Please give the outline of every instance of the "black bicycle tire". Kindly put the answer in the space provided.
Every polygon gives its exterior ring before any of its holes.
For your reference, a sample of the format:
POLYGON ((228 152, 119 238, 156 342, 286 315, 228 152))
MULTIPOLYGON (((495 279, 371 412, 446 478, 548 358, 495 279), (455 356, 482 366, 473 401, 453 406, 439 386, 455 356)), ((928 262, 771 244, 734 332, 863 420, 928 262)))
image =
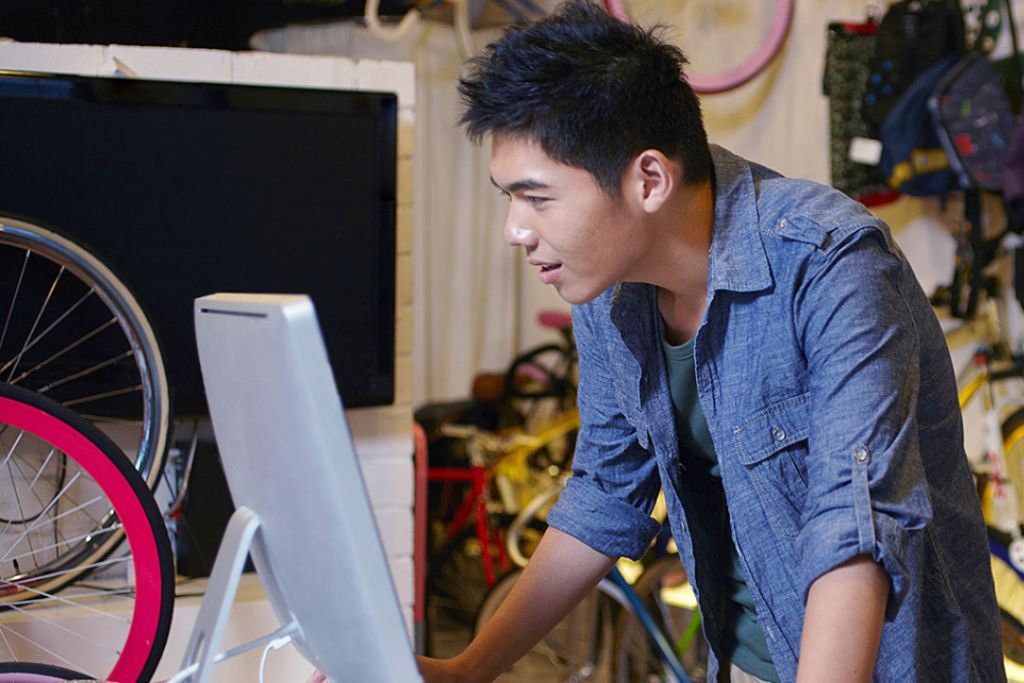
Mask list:
POLYGON ((61 667, 46 664, 29 662, 0 662, 0 683, 20 683, 26 679, 10 675, 25 674, 48 677, 56 681, 85 681, 90 679, 87 675, 61 667))
MULTIPOLYGON (((152 581, 158 581, 157 594, 151 595, 157 606, 152 637, 144 643, 148 650, 134 680, 141 683, 150 680, 158 664, 169 634, 174 602, 174 577, 173 558, 170 542, 162 515, 147 484, 133 464, 103 432, 71 410, 45 397, 17 386, 0 383, 0 398, 10 400, 40 411, 56 419, 88 441, 115 467, 120 477, 130 488, 141 509, 146 525, 147 541, 151 539, 154 545, 156 567, 136 568, 136 576, 144 574, 152 581)), ((4 602, 27 601, 40 597, 40 592, 51 594, 87 575, 91 570, 86 568, 100 562, 112 553, 124 538, 124 528, 110 534, 84 557, 80 554, 74 557, 70 567, 61 574, 41 584, 32 586, 32 591, 23 595, 16 592, 4 595, 0 603, 0 610, 4 609, 4 602)), ((49 564, 46 572, 52 572, 57 568, 49 564)), ((31 577, 16 579, 27 584, 31 577)), ((75 459, 76 454, 68 452, 67 456, 75 459)))
POLYGON ((551 343, 538 346, 528 350, 514 358, 506 372, 504 383, 506 398, 513 399, 521 398, 532 399, 554 397, 565 401, 568 397, 575 398, 575 387, 572 378, 564 375, 572 372, 576 362, 572 351, 561 344, 551 343), (521 391, 518 387, 516 377, 520 367, 529 363, 539 356, 552 352, 562 357, 566 365, 562 376, 557 375, 550 368, 537 364, 545 373, 551 388, 541 391, 521 391))

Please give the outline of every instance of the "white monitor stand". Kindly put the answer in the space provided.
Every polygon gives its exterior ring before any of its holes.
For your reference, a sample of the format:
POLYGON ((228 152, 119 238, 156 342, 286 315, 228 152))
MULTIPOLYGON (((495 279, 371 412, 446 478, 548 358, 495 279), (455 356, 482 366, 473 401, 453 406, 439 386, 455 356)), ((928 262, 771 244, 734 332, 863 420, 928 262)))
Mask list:
POLYGON ((275 635, 288 632, 303 656, 335 682, 397 683, 421 681, 333 377, 311 301, 306 296, 215 294, 195 301, 195 322, 201 368, 217 444, 236 511, 225 534, 182 667, 195 667, 192 682, 207 681, 247 553, 251 552, 259 576, 282 627, 275 635))

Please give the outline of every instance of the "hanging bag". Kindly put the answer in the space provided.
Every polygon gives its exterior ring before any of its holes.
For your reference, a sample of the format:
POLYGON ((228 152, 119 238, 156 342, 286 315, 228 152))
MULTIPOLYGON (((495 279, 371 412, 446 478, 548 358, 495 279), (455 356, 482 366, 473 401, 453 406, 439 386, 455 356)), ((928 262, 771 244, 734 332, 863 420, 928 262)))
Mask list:
POLYGON ((960 57, 965 53, 965 33, 963 15, 957 0, 902 0, 891 5, 880 22, 875 42, 874 52, 868 64, 869 74, 863 107, 863 116, 873 132, 877 135, 902 96, 925 71, 950 54, 960 57))
POLYGON ((881 130, 882 153, 879 168, 891 188, 912 196, 930 196, 943 194, 957 187, 957 181, 929 114, 928 101, 935 89, 956 62, 956 55, 949 53, 927 69, 914 80, 889 111, 881 130))
POLYGON ((976 188, 989 191, 999 191, 1003 185, 1003 174, 1014 126, 1014 116, 1002 80, 985 55, 975 51, 962 59, 941 81, 929 100, 929 109, 940 141, 961 188, 976 188))
POLYGON ((871 137, 871 131, 861 112, 869 74, 868 63, 874 52, 878 23, 870 21, 862 23, 831 23, 828 27, 825 67, 822 83, 823 94, 829 99, 830 173, 832 186, 870 207, 898 199, 899 193, 891 191, 878 175, 876 164, 867 163, 851 154, 852 147, 860 140, 871 137))

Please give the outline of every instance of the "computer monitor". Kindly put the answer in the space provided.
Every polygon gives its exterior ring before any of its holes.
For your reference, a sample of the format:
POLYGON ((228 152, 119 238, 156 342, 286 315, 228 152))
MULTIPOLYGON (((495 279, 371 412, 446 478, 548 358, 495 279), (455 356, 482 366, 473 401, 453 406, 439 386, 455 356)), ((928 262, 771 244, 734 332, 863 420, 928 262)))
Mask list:
POLYGON ((298 623, 300 632, 292 636, 300 652, 332 680, 391 683, 421 680, 373 515, 313 307, 309 297, 289 295, 219 294, 196 299, 194 312, 199 357, 215 435, 233 500, 258 514, 261 552, 252 554, 256 568, 281 624, 298 623))

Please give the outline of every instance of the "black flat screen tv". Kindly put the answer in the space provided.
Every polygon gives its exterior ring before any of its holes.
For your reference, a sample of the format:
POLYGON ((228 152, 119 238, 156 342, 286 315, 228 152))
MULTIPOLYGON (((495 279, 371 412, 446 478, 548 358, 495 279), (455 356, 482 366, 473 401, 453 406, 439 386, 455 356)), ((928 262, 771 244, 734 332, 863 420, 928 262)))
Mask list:
POLYGON ((176 416, 206 414, 192 319, 193 298, 216 292, 305 293, 316 305, 338 388, 347 407, 383 405, 393 403, 395 331, 395 241, 397 98, 385 93, 0 72, 0 215, 36 223, 82 244, 118 275, 133 292, 149 318, 162 347, 176 416))

